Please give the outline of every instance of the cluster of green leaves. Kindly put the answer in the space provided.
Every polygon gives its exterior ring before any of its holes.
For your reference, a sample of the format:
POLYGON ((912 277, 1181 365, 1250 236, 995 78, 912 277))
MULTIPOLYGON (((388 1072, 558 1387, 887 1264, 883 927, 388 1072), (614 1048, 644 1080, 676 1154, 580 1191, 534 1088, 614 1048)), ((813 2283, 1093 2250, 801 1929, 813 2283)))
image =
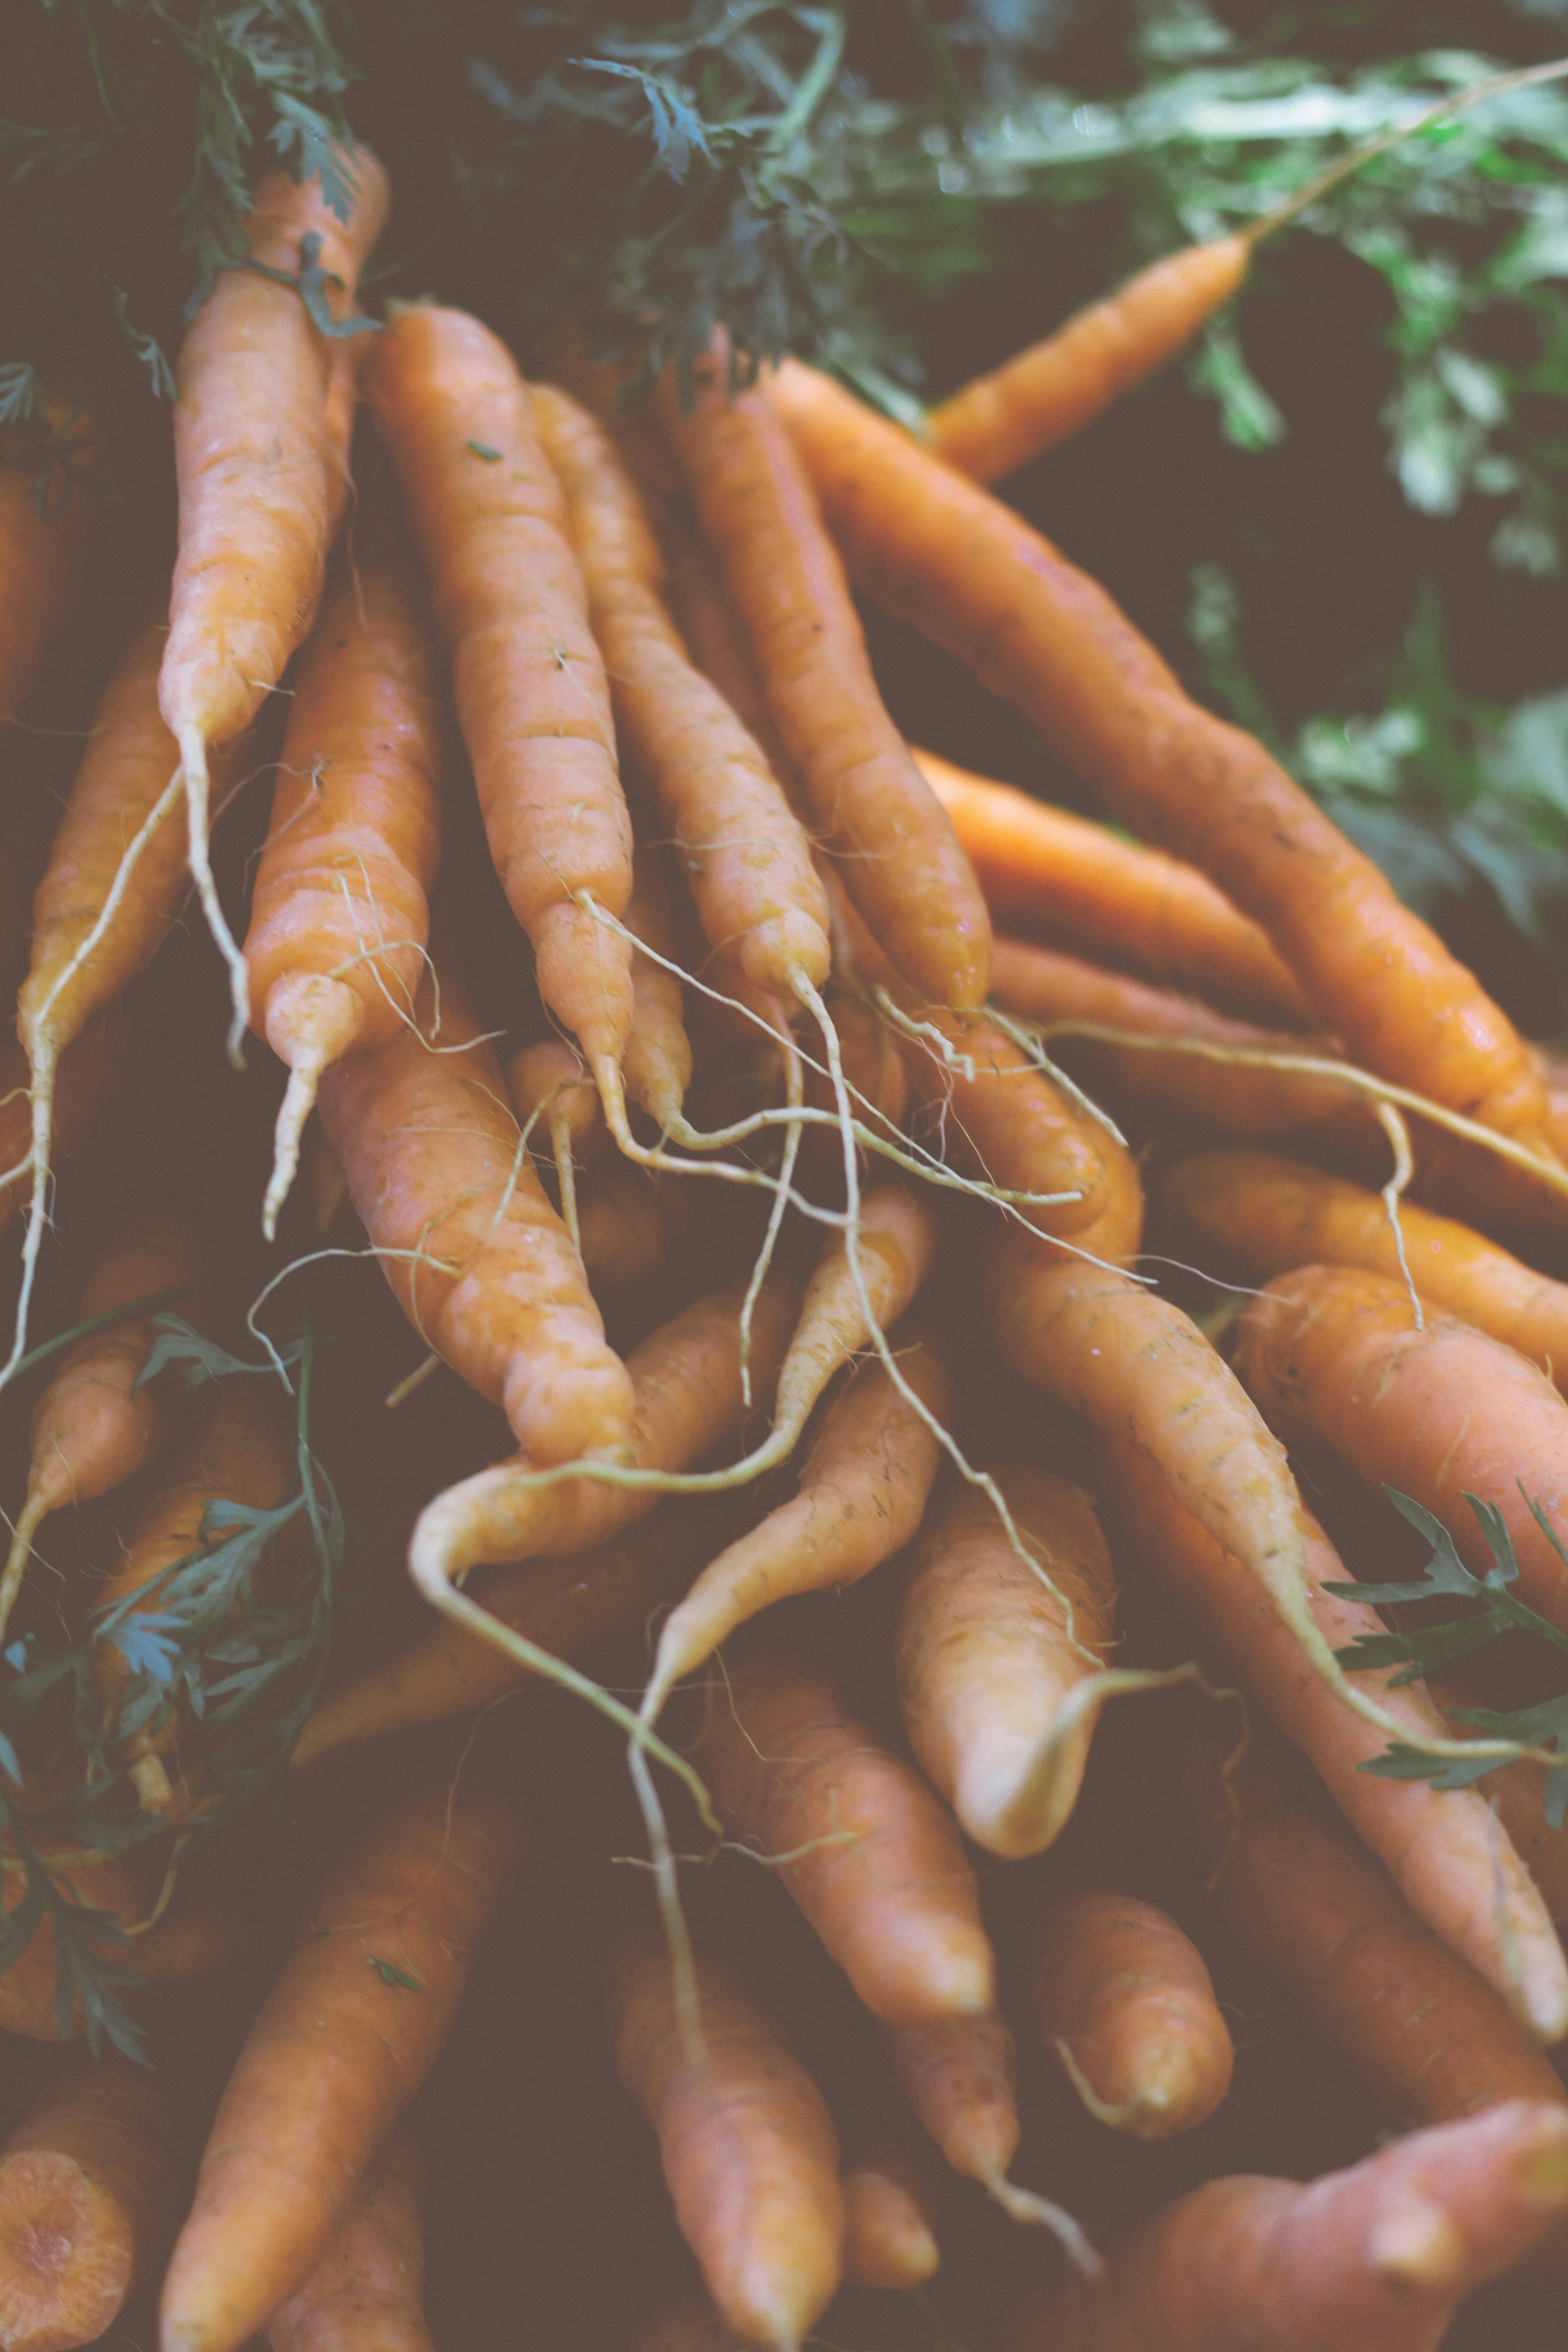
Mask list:
MULTIPOLYGON (((1364 1635, 1335 1654, 1346 1671, 1381 1671, 1397 1665, 1390 1685, 1397 1688, 1485 1647, 1504 1634, 1524 1633, 1568 1652, 1568 1636, 1521 1601, 1513 1590, 1519 1572, 1510 1531, 1498 1506, 1465 1496, 1485 1538, 1493 1565, 1479 1578, 1464 1566, 1449 1531, 1423 1506, 1388 1487, 1389 1501, 1433 1548, 1418 1577, 1386 1583, 1331 1582, 1329 1592, 1381 1608, 1456 1600, 1465 1603, 1464 1612, 1415 1631, 1364 1635)), ((1548 1827, 1561 1831, 1568 1807, 1568 1694, 1521 1709, 1455 1708, 1453 1717, 1486 1736, 1552 1750, 1565 1760, 1544 1774, 1543 1806, 1548 1827)), ((1495 1759, 1484 1757, 1473 1760, 1435 1759, 1409 1745, 1394 1741, 1385 1752, 1362 1768, 1384 1778, 1428 1780, 1440 1789, 1466 1788, 1497 1769, 1495 1759)), ((1524 1495, 1527 1508, 1567 1568, 1568 1551, 1537 1500, 1524 1495)))
MULTIPOLYGON (((187 1712, 200 1728, 198 1807, 181 1831, 182 1851, 219 1832, 279 1783, 321 1686, 331 1643, 344 1546, 342 1514, 308 1438, 314 1349, 310 1332, 276 1360, 258 1366, 233 1355, 164 1312, 142 1380, 175 1366, 187 1386, 232 1378, 278 1378, 279 1364, 295 1372, 297 1488, 270 1511, 216 1499, 204 1511, 198 1549, 164 1570, 153 1583, 91 1612, 79 1642, 53 1646, 29 1636, 5 1653, 10 1675, 0 1686, 0 1845, 25 1873, 21 1899, 0 1915, 0 1975, 15 1965, 45 1919, 52 1924, 58 1959, 54 2011, 64 2033, 79 2006, 92 2048, 109 2042, 139 2056, 142 2038, 121 1995, 137 1981, 124 1932, 109 1916, 76 1902, 47 1854, 70 1850, 113 1856, 169 1833, 165 1822, 144 1812, 122 1763, 127 1744, 187 1712), (80 1780, 43 1811, 18 1801, 27 1766, 42 1766, 65 1747, 79 1763, 80 1780), (107 1721, 101 1681, 106 1653, 118 1652, 114 1706, 107 1721)), ((96 1326, 147 1309, 137 1300, 96 1326)))

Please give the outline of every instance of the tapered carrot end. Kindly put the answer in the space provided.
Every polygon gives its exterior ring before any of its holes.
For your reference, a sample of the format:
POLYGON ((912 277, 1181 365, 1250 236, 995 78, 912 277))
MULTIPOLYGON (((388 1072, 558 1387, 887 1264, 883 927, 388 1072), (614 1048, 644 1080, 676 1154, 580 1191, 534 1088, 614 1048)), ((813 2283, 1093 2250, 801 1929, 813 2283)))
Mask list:
POLYGON ((940 2250, 921 2206, 912 2177, 900 2157, 873 2158, 853 2168, 846 2179, 847 2232, 845 2274, 849 2284, 891 2291, 908 2291, 925 2283, 940 2266, 940 2250))
POLYGON ((46 1470, 31 1481, 24 1507, 16 1520, 4 1570, 0 1577, 0 1640, 4 1634, 30 1558, 33 1538, 43 1518, 67 1497, 55 1493, 46 1470))
POLYGON ((954 1810, 967 1835, 986 1850, 1006 1859, 1022 1859, 1042 1852, 1054 1843, 1071 1815, 1082 1782, 1098 1710, 1078 1717, 1063 1731, 1054 1727, 1043 1738, 1022 1743, 1004 1723, 986 1727, 963 1759, 954 1790, 954 1810))
POLYGON ((263 1231, 268 1242, 275 1238, 278 1217, 297 1173, 302 1129, 314 1104, 321 1073, 351 1048, 363 1027, 365 1007, 357 992, 342 982, 315 973, 279 983, 269 993, 266 1019, 267 1042, 289 1068, 289 1078, 276 1125, 274 1166, 263 1203, 263 1231))
POLYGON ((53 2151, 24 2150, 0 2163, 0 2340, 10 2352, 68 2352, 68 2347, 93 2343, 111 2326, 130 2290, 135 2256, 131 2230, 118 2203, 98 2188, 79 2163, 53 2151))
POLYGON ((212 937, 225 961, 229 974, 233 1015, 227 1043, 228 1059, 236 1068, 244 1069, 243 1036, 248 1024, 248 971, 244 955, 235 940, 219 901, 210 863, 209 831, 210 783, 206 740, 198 726, 181 727, 176 735, 184 782, 188 824, 188 864, 212 937))

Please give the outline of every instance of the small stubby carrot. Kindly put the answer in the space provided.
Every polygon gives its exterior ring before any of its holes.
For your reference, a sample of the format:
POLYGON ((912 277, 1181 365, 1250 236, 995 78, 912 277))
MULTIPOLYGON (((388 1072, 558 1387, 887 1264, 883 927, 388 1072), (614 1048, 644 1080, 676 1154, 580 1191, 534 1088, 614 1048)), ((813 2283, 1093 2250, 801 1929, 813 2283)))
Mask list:
MULTIPOLYGON (((789 1594, 846 1587, 858 1580, 915 1537, 935 1475, 940 1445, 929 1424, 879 1362, 859 1366, 826 1411, 821 1428, 802 1468, 797 1492, 707 1565, 663 1623, 642 1714, 655 1721, 669 1689, 700 1666, 742 1622, 789 1594)), ((907 1385, 939 1423, 946 1419, 952 1388, 942 1355, 927 1338, 900 1350, 900 1370, 907 1385)))
POLYGON ((324 1075, 319 1097, 323 1126, 343 1166, 352 1196, 392 1288, 414 1328, 482 1395, 501 1405, 519 1440, 540 1465, 619 1454, 626 1444, 633 1393, 625 1367, 610 1349, 577 1250, 543 1190, 508 1102, 500 1064, 456 980, 431 967, 419 982, 413 1018, 380 1047, 332 1066, 324 1075))
POLYGON ((1492 1558, 1464 1495, 1494 1504, 1508 1525, 1519 1565, 1518 1596, 1568 1630, 1568 1569, 1522 1497, 1537 1503, 1561 1535, 1568 1536, 1568 1404, 1542 1372, 1508 1345, 1447 1314, 1427 1310, 1420 1329, 1405 1284, 1356 1267, 1310 1265, 1275 1278, 1247 1303, 1238 1321, 1234 1362, 1266 1418, 1289 1444, 1314 1439, 1331 1448, 1377 1490, 1387 1486, 1420 1503, 1448 1528, 1463 1558, 1483 1574, 1492 1558))
POLYGON ((1568 2114, 1555 2105, 1525 2100, 1396 2140, 1350 2168, 1305 2184, 1255 2176, 1213 2180, 1152 2217, 1118 2252, 1102 2283, 1071 2282, 1063 2294, 1021 2313, 1006 2342, 1015 2352, 1436 2352, 1461 2297, 1510 2269, 1556 2227, 1568 2205, 1568 2114))
POLYGON ((538 442, 530 394, 503 343, 478 320, 456 310, 413 305, 397 310, 364 367, 365 390, 395 463, 427 572, 437 622, 450 658, 459 723, 471 762, 493 863, 512 910, 534 947, 539 990, 556 1018, 576 1037, 603 1091, 614 1086, 632 1016, 630 946, 593 911, 622 919, 632 891, 632 832, 619 779, 608 683, 588 619, 586 591, 565 533, 563 496, 538 442))
POLYGON ((1173 1919, 1155 1906, 1105 1888, 1087 1887, 1045 1898, 1030 1924, 1031 2006, 1043 2042, 1057 2056, 1089 2113, 1112 2128, 1148 2141, 1195 2128, 1218 2107, 1229 2088, 1235 2058, 1231 2039, 1201 1954, 1173 1919))
MULTIPOLYGON (((1568 2018, 1568 1973, 1548 1907, 1531 1877, 1531 1857, 1494 1818, 1490 1796, 1514 1770, 1533 1786, 1539 1823, 1541 1775, 1530 1767, 1509 1768, 1479 1787, 1439 1790, 1425 1780, 1394 1780, 1362 1769, 1386 1749, 1387 1735, 1352 1712, 1305 1658, 1294 1630, 1241 1561, 1171 1496, 1150 1465, 1129 1442, 1109 1433, 1102 1441, 1108 1476, 1148 1569, 1187 1607, 1237 1664, 1251 1693, 1309 1760, 1352 1827, 1389 1870, 1411 1911, 1504 1999, 1531 2037, 1552 2041, 1568 2018)), ((1306 1574, 1313 1615, 1325 1640, 1337 1651, 1386 1630, 1371 1606, 1328 1591, 1327 1585, 1352 1580, 1339 1556, 1311 1516, 1306 1513, 1306 1574)), ((1414 1745, 1453 1735, 1430 1694, 1419 1682, 1392 1688, 1396 1669, 1359 1677, 1414 1745)))
POLYGON ((706 939, 713 950, 732 949, 753 986, 789 1003, 797 971, 819 990, 830 969, 826 906, 806 838, 763 752, 721 693, 693 665, 668 608, 663 558, 641 499, 610 437, 585 410, 552 386, 534 392, 534 410, 543 445, 565 493, 571 536, 583 569, 594 628, 604 650, 620 736, 674 835, 706 939))
POLYGON ((885 606, 965 661, 986 686, 1015 704, 1053 750, 1100 789, 1111 811, 1138 834, 1198 866, 1265 929, 1321 1020, 1364 1066, 1500 1131, 1546 1160, 1543 1095, 1521 1038, 1479 983, 1256 741, 1189 701, 1166 665, 1105 593, 1020 518, 819 373, 787 361, 770 380, 769 394, 785 422, 853 578, 885 606))
POLYGON ((247 1020, 246 970, 217 899, 208 854, 209 751, 243 734, 311 626, 322 589, 334 499, 342 508, 333 436, 342 434, 341 396, 329 421, 331 351, 291 280, 305 265, 310 238, 341 320, 385 217, 389 194, 382 166, 364 147, 336 160, 353 197, 347 219, 338 216, 319 177, 299 182, 279 170, 262 180, 244 227, 251 266, 225 268, 184 333, 177 359, 174 428, 179 509, 178 553, 158 691, 163 719, 177 745, 188 814, 187 856, 210 928, 229 965, 237 1036, 247 1020))
POLYGON ((994 1962, 981 1920, 975 1878, 950 1814, 922 1779, 856 1719, 831 1681, 789 1654, 762 1654, 736 1667, 710 1699, 706 1728, 693 1753, 729 1833, 770 1863, 870 2013, 893 2025, 924 2024, 989 2010, 994 1991, 994 1962))
POLYGON ((1034 929, 1138 970, 1158 983, 1194 991, 1239 1013, 1291 1025, 1310 1025, 1311 1010, 1294 978, 1258 926, 1239 913, 1198 869, 917 747, 914 760, 947 811, 984 893, 994 921, 1022 929, 1034 929))
POLYGON ((356 2183, 438 2055, 455 2023, 476 1948, 519 1843, 513 1815, 491 1797, 442 1782, 393 1802, 324 1881, 276 1985, 255 2020, 218 2105, 190 2210, 172 2256, 162 2295, 160 2344, 169 2352, 236 2352, 308 2280, 338 2235, 356 2183))
POLYGON ((271 1238, 298 1162, 300 1138, 323 1069, 343 1056, 384 1045, 412 1019, 428 931, 427 897, 438 868, 440 728, 430 631, 402 566, 390 555, 357 550, 329 591, 298 665, 267 840, 258 860, 246 943, 252 1025, 289 1068, 289 1085, 278 1117, 274 1166, 263 1209, 263 1231, 271 1238))
POLYGON ((990 985, 990 927, 980 888, 939 803, 924 781, 882 704, 840 561, 797 457, 763 391, 731 392, 720 365, 709 362, 692 410, 683 415, 672 379, 660 385, 660 422, 687 477, 704 534, 722 563, 728 586, 747 629, 763 692, 813 820, 833 854, 847 887, 892 962, 923 998, 958 1013, 977 1010, 990 985))
POLYGON ((919 2172, 902 2150, 889 2144, 863 2150, 846 2168, 844 2181, 847 2223, 844 2272, 847 2284, 904 2293, 925 2283, 939 2268, 940 2255, 929 2200, 919 2172))
POLYGON ((49 449, 45 462, 0 435, 0 727, 13 719, 26 696, 46 651, 68 610, 79 581, 89 529, 87 503, 79 478, 92 457, 93 436, 89 415, 78 399, 58 393, 45 400, 45 417, 49 432, 49 449))
POLYGON ((272 2352, 435 2352, 423 2311, 424 2257, 421 2167, 411 2137, 401 2127, 390 2135, 357 2183, 334 2242, 309 2280, 268 2320, 266 2336, 272 2352))
POLYGON ((837 2136, 825 2101, 775 2024, 727 1971, 700 1957, 696 1965, 702 2053, 694 2058, 683 2036, 670 1961, 661 1945, 630 1939, 616 1949, 611 1967, 610 2010, 620 2079, 658 2135, 663 2168, 681 2228, 721 2316, 746 2341, 796 2351, 836 2292, 841 2273, 845 2224, 837 2136))
POLYGON ((1092 1502, 1080 1489, 1051 1473, 1010 1465, 992 1471, 1030 1558, 1022 1558, 988 1493, 954 1481, 929 1515, 906 1573, 893 1642, 902 1721, 918 1761, 971 1838, 989 1851, 1013 1859, 1040 1852, 1060 1833, 1078 1796, 1100 1707, 1081 1694, 1104 1661, 1113 1638, 1114 1574, 1092 1502))
POLYGON ((1353 1265, 1403 1283, 1406 1273, 1421 1298, 1489 1334, 1537 1365, 1561 1390, 1568 1381, 1568 1286, 1526 1265, 1495 1243, 1457 1221, 1402 1201, 1397 1236, 1381 1195, 1313 1167, 1261 1152, 1213 1151, 1196 1154, 1168 1170, 1162 1185, 1162 1200, 1194 1232, 1247 1275, 1266 1279, 1305 1264, 1353 1265))
POLYGON ((133 2287, 152 2268, 173 2212, 175 2187, 168 2094, 157 2076, 144 2066, 113 2056, 93 2064, 73 2057, 0 2148, 0 2340, 16 2352, 62 2352, 95 2343, 109 2331, 133 2287))
POLYGON ((985 1016, 965 1024, 938 1012, 923 1017, 924 1034, 903 1038, 905 1063, 916 1113, 912 1129, 930 1150, 939 1150, 976 1178, 1003 1190, 1042 1196, 1024 1212, 1033 1225, 1052 1234, 1079 1235, 1100 1214, 1107 1199, 1107 1154, 1117 1147, 1087 1122, 1069 1097, 1012 1036, 985 1016))

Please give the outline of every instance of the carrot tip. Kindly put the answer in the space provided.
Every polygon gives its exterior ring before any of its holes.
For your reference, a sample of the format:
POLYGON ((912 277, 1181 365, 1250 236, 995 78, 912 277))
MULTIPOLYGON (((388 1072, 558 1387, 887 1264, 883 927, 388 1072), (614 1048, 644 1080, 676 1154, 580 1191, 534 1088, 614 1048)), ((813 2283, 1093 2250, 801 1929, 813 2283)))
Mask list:
POLYGON ((1446 2211, 1415 2194, 1409 2200, 1379 2220, 1373 2231, 1368 2252, 1373 2269, 1387 2281, 1432 2292, 1458 2285, 1468 2278, 1470 2265, 1468 2250, 1460 2231, 1446 2211))

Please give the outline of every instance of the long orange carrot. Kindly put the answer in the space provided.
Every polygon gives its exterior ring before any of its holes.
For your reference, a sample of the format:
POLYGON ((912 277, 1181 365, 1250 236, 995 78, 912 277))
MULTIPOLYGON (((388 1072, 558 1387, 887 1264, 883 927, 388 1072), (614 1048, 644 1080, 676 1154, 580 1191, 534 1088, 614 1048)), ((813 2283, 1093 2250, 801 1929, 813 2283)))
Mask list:
POLYGON ((435 2352, 423 2313, 424 2244, 420 2200, 421 2169, 412 2139, 401 2128, 391 2135, 360 2179, 331 2247, 307 2282, 267 2323, 270 2352, 435 2352))
POLYGON ((702 1959, 696 1966, 703 2045, 702 2063, 693 2063, 681 2032, 669 1961, 662 1947, 632 1943, 618 1949, 612 1970, 611 2010, 620 2078, 655 2130, 678 2219, 723 2319, 748 2341, 792 2348, 800 2346, 831 2299, 840 2276, 845 2222, 836 2134, 825 2102, 770 2018, 749 2000, 727 1972, 702 1959))
POLYGON ((78 478, 93 456, 91 421, 79 402, 57 394, 47 400, 45 413, 50 437, 47 463, 41 465, 7 435, 0 435, 0 727, 12 719, 27 694, 46 650, 68 609, 79 582, 89 526, 87 504, 78 478))
POLYGON ((442 747, 427 626, 401 566, 391 557, 357 551, 328 595, 298 667, 268 837, 258 866, 246 949, 253 1025, 287 1066, 290 1078, 278 1120, 275 1164, 263 1211, 263 1229, 270 1239, 297 1165, 300 1137, 323 1069, 344 1055, 386 1044, 412 1018, 428 929, 427 903, 441 854, 437 773, 442 747))
POLYGON ((513 1819, 497 1801, 443 1784, 396 1802, 326 1880, 283 1971, 251 2029, 217 2108, 191 2210, 172 2257, 162 2296, 160 2341, 165 2352, 235 2352, 305 2283, 333 2242, 359 2178, 428 2071, 454 2025, 474 1951, 518 1842, 513 1819))
POLYGON ((923 2284, 939 2268, 940 2257, 929 2200, 919 2173, 900 2148, 879 2145, 860 2154, 845 2170, 844 2184, 847 2221, 844 2274, 848 2284, 904 2293, 923 2284))
POLYGON ((225 269, 187 330, 178 353, 174 425, 179 500, 179 546, 158 694, 164 721, 177 744, 188 811, 188 856, 210 928, 230 967, 237 1040, 247 1019, 246 970, 216 898, 207 848, 208 751, 244 732, 311 625, 323 584, 336 473, 333 436, 342 433, 341 401, 328 420, 332 353, 293 286, 277 282, 307 266, 307 239, 316 239, 316 263, 327 275, 340 318, 352 305, 359 277, 386 215, 388 187, 378 162, 363 148, 337 161, 355 196, 348 221, 336 216, 318 179, 298 183, 279 171, 263 180, 244 229, 252 267, 225 269))
POLYGON ((624 917, 631 891, 631 832, 616 767, 615 735, 603 660, 589 626, 585 589, 564 532, 563 497, 540 447, 529 393, 503 344, 476 320, 454 310, 405 307, 376 341, 364 373, 368 395, 395 459, 428 572, 437 618, 451 659, 459 720, 472 765, 494 865, 513 912, 534 946, 540 991, 551 1011, 577 1038, 602 1089, 612 1087, 631 1019, 630 948, 595 916, 624 917))
POLYGON ((853 1717, 831 1682, 789 1656, 763 1655, 736 1669, 711 1699, 707 1728, 694 1754, 729 1832, 773 1865, 870 2013, 896 2025, 932 2023, 957 2013, 984 2013, 994 1999, 994 1961, 980 1919, 976 1882, 949 1814, 925 1783, 853 1717))

